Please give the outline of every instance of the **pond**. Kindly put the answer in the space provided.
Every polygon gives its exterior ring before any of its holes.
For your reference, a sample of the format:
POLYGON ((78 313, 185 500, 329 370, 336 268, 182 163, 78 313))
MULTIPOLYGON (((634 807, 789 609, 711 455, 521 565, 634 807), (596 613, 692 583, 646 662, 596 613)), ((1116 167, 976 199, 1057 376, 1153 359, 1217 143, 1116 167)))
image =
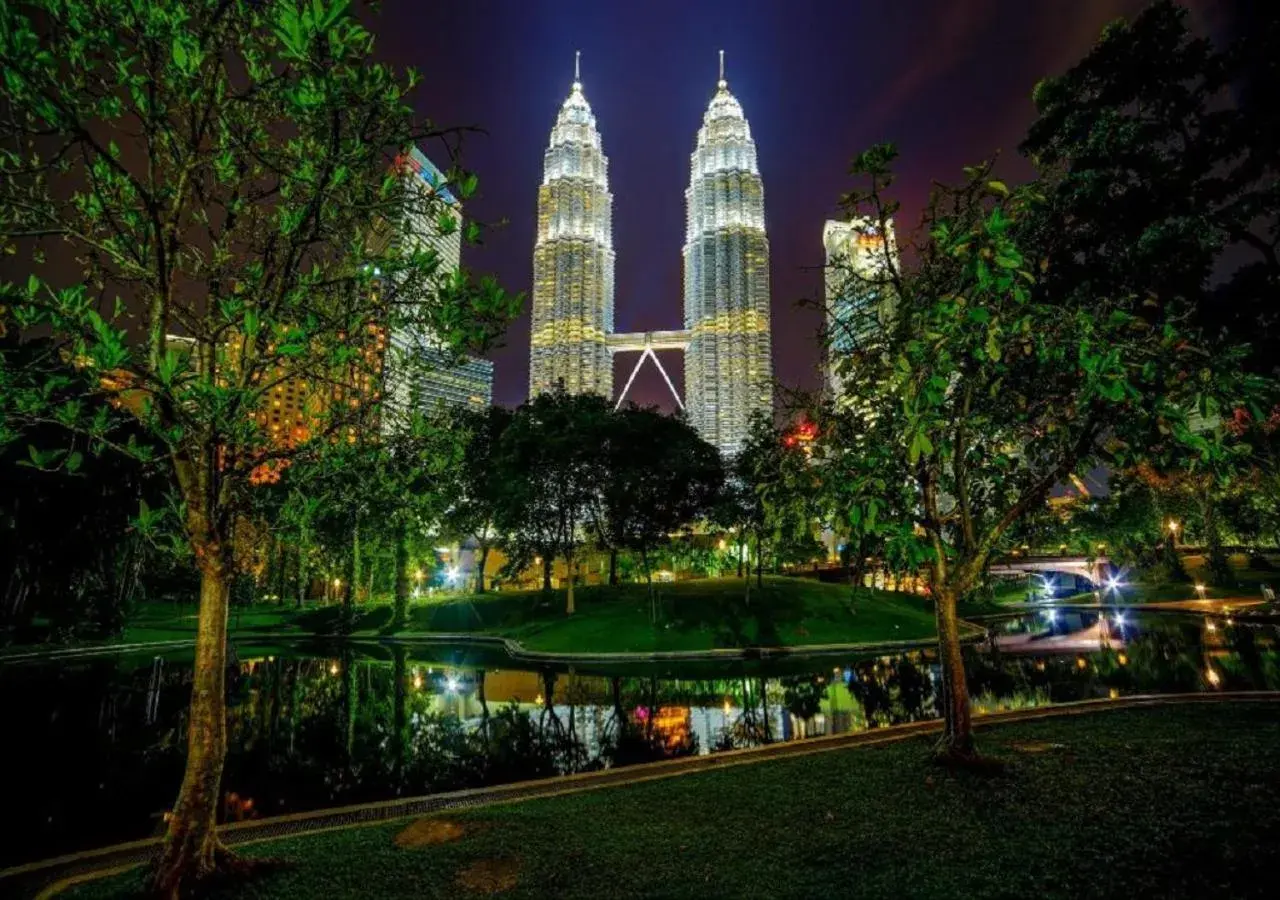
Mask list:
MULTIPOLYGON (((500 652, 463 646, 311 643, 286 646, 237 645, 228 671, 229 749, 224 779, 223 816, 233 820, 451 790, 880 727, 936 717, 938 673, 931 653, 714 663, 538 668, 515 662, 500 652)), ((0 775, 10 838, 0 844, 0 867, 159 833, 182 775, 191 670, 188 653, 155 656, 102 656, 75 662, 0 666, 5 727, 0 775)), ((1280 688, 1280 653, 1276 626, 1171 614, 1139 616, 1063 611, 993 623, 994 642, 966 649, 974 708, 984 712, 1135 693, 1280 688)))

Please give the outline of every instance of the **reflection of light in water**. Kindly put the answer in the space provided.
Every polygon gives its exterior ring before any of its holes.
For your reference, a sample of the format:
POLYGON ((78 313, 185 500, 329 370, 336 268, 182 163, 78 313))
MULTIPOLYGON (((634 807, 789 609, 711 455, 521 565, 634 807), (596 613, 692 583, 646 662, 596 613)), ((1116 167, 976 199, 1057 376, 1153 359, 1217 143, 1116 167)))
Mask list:
POLYGON ((1117 663, 1121 666, 1126 665, 1128 661, 1128 656, 1122 652, 1117 655, 1117 663))
POLYGON ((1211 620, 1206 620, 1205 625, 1205 630, 1208 632, 1213 632, 1217 631, 1215 623, 1211 620))

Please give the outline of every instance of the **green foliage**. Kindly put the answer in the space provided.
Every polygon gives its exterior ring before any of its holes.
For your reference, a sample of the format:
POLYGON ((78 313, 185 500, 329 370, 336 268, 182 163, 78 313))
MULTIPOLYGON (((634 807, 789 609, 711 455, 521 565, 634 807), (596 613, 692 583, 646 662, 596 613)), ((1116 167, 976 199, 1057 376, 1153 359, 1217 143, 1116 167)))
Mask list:
POLYGON ((764 415, 757 415, 751 422, 746 441, 732 462, 730 474, 738 490, 729 496, 732 505, 722 508, 722 516, 729 519, 724 524, 754 533, 757 543, 757 565, 762 568, 767 546, 775 561, 808 560, 814 556, 816 548, 815 533, 819 511, 817 503, 819 475, 803 445, 764 415))
POLYGON ((725 475, 716 449, 703 441, 686 422, 650 410, 631 407, 613 413, 607 418, 600 448, 606 459, 607 474, 592 512, 594 528, 602 544, 612 549, 626 548, 639 552, 648 576, 648 554, 661 543, 705 517, 716 503, 725 475))
MULTIPOLYGON (((452 134, 418 124, 410 103, 414 79, 370 58, 373 38, 346 0, 121 5, 107 0, 34 0, 5 6, 0 14, 4 149, 0 154, 0 251, 30 253, 35 269, 23 285, 4 285, 14 324, 24 332, 39 328, 55 335, 61 353, 87 372, 88 391, 113 397, 131 411, 169 459, 194 542, 226 553, 235 517, 253 510, 252 477, 266 466, 281 470, 304 443, 267 425, 282 385, 315 397, 306 427, 314 445, 368 426, 385 370, 408 378, 421 356, 407 336, 442 341, 452 350, 483 347, 520 305, 492 283, 445 270, 431 242, 445 209, 438 194, 421 190, 392 161, 423 138, 450 139, 452 134), (40 265, 45 242, 74 257, 75 265, 40 265), (391 333, 399 337, 385 359, 379 347, 391 333)), ((13 439, 18 425, 53 417, 50 380, 5 362, 5 439, 13 439)), ((63 404, 55 412, 60 422, 102 448, 106 425, 91 409, 63 404)), ((33 462, 73 467, 81 457, 41 447, 33 462)), ((465 195, 475 190, 475 176, 457 169, 449 185, 465 195)), ((139 454, 151 443, 139 441, 116 449, 139 454)))
MULTIPOLYGON (((1040 115, 1024 147, 1042 169, 1039 181, 1015 188, 993 179, 990 165, 972 167, 960 184, 935 190, 909 269, 888 258, 874 285, 893 294, 893 318, 841 362, 846 397, 831 433, 857 443, 832 446, 828 454, 850 473, 840 501, 854 527, 877 520, 872 507, 888 493, 897 518, 919 522, 929 542, 934 589, 966 594, 1015 524, 1041 507, 1054 484, 1098 466, 1188 466, 1222 474, 1248 451, 1223 420, 1224 411, 1265 406, 1273 385, 1240 369, 1246 354, 1239 332, 1205 327, 1213 267, 1229 246, 1244 239, 1250 219, 1269 204, 1263 172, 1223 140, 1257 132, 1246 112, 1215 110, 1213 98, 1234 60, 1187 35, 1174 9, 1161 3, 1134 22, 1113 29, 1086 61, 1036 90, 1040 115), (1232 189, 1222 194, 1224 170, 1232 189)), ((884 223, 895 206, 883 196, 891 182, 892 149, 880 148, 856 159, 852 172, 866 185, 845 198, 846 208, 884 223)), ((900 523, 897 538, 911 540, 900 523)))

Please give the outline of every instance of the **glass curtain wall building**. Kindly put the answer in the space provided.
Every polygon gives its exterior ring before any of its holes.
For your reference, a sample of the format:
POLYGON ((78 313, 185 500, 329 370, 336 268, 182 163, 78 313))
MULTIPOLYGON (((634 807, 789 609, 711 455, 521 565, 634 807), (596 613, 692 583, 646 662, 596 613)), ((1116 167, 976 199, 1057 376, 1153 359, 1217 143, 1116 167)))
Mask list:
POLYGON ((594 116, 584 94, 576 61, 575 79, 557 117, 544 158, 544 177, 538 193, 538 219, 533 265, 530 378, 530 397, 562 387, 571 394, 594 393, 610 398, 613 390, 613 364, 606 337, 613 331, 615 253, 612 244, 612 197, 608 188, 608 166, 594 116))
POLYGON ((770 321, 769 249, 765 226, 763 186, 758 167, 755 144, 741 105, 728 89, 721 55, 720 81, 702 122, 691 159, 690 185, 686 192, 687 218, 684 258, 684 315, 690 341, 685 355, 686 401, 690 422, 708 442, 730 455, 741 448, 753 413, 772 411, 772 382, 770 321))
POLYGON ((829 220, 824 224, 823 237, 826 261, 824 272, 824 290, 826 310, 826 387, 834 399, 843 396, 840 363, 861 347, 874 332, 887 324, 893 312, 892 295, 888 281, 890 258, 897 264, 897 251, 892 219, 887 221, 884 228, 871 217, 857 216, 848 221, 829 220))

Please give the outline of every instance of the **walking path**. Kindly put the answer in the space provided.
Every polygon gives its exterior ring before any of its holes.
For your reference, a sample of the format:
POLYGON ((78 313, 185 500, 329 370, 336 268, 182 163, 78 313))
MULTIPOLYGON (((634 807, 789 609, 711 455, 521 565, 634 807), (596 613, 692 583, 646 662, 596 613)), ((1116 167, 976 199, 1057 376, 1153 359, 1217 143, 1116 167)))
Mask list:
MULTIPOLYGON (((848 734, 822 737, 628 767, 499 786, 295 814, 226 825, 219 829, 222 840, 231 847, 288 836, 299 836, 446 811, 515 802, 643 782, 740 765, 856 747, 877 746, 940 732, 942 722, 935 720, 848 734)), ((144 864, 160 845, 158 837, 65 856, 0 871, 0 895, 50 897, 71 885, 106 876, 144 864)), ((1089 714, 1111 710, 1190 703, 1253 702, 1280 703, 1280 692, 1227 692, 1206 694, 1141 695, 1123 698, 1095 700, 988 714, 976 719, 979 728, 1059 716, 1089 714)))

